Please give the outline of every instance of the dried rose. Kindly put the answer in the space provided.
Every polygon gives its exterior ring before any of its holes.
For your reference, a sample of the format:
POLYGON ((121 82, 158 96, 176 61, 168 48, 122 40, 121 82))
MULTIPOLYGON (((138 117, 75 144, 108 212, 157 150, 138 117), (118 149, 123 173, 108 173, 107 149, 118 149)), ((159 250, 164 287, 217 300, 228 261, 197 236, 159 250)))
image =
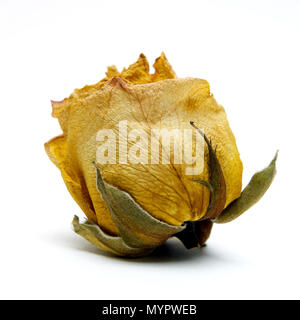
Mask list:
POLYGON ((259 200, 270 185, 275 174, 275 165, 277 154, 267 168, 255 174, 241 194, 242 182, 242 164, 233 134, 229 126, 223 107, 217 103, 211 93, 207 81, 194 78, 178 79, 163 53, 154 63, 155 74, 150 74, 147 60, 142 53, 137 62, 120 72, 113 66, 109 67, 105 78, 96 84, 77 89, 67 98, 59 102, 52 102, 54 117, 58 118, 63 134, 49 141, 45 146, 48 156, 60 170, 68 190, 89 219, 82 224, 75 215, 73 222, 74 230, 100 249, 122 256, 142 256, 150 253, 153 249, 173 236, 179 238, 187 248, 202 246, 209 236, 213 222, 220 223, 232 221, 259 200), (162 145, 164 130, 186 132, 192 129, 194 136, 182 140, 182 136, 173 135, 174 149, 167 152, 162 145), (176 160, 176 156, 182 161, 182 153, 175 152, 175 146, 185 147, 189 146, 192 153, 203 159, 202 163, 194 164, 176 160), (148 140, 149 136, 155 140, 158 148, 163 149, 159 156, 151 154, 151 162, 148 152, 153 145, 148 140), (197 154, 197 144, 193 142, 198 136, 204 141, 202 153, 197 154), (99 133, 107 132, 107 141, 99 133), (104 156, 105 161, 99 160, 96 154, 104 156), (202 170, 198 172, 195 168, 202 165, 202 170), (156 137, 153 132, 163 134, 156 137))

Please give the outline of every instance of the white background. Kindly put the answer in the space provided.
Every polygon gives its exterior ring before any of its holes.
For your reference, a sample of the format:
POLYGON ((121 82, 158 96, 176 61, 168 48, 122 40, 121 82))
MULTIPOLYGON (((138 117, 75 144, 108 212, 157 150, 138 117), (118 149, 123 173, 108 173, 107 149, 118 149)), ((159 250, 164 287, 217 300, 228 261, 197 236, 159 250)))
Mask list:
POLYGON ((299 61, 300 1, 165 1, 12 1, 0 0, 0 79, 1 145, 0 298, 53 299, 246 299, 300 298, 300 259, 299 255, 300 235, 299 184, 299 105, 300 75, 299 61), (152 257, 133 260, 120 259, 102 253, 74 233, 70 224, 74 214, 85 217, 69 194, 58 171, 45 154, 43 143, 61 132, 57 120, 51 117, 50 99, 61 100, 76 88, 95 83, 103 77, 108 65, 115 64, 120 69, 135 61, 142 51, 152 64, 161 51, 165 52, 178 77, 199 77, 209 81, 212 93, 225 108, 240 151, 244 166, 243 183, 247 184, 253 173, 267 165, 279 148, 278 173, 273 184, 262 200, 241 218, 230 224, 215 226, 205 249, 186 251, 176 239, 169 242, 152 257))

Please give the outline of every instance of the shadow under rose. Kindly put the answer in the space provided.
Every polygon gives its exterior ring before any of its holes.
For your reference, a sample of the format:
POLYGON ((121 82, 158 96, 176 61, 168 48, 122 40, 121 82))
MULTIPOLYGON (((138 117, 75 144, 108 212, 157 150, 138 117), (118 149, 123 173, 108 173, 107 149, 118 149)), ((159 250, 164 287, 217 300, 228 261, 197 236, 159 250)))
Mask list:
POLYGON ((136 258, 129 258, 119 257, 109 253, 100 250, 80 237, 74 234, 66 232, 61 232, 59 233, 51 234, 51 236, 47 236, 47 241, 51 241, 52 243, 56 243, 61 246, 67 247, 73 250, 77 250, 90 253, 96 255, 106 257, 110 259, 119 260, 119 262, 144 263, 148 264, 151 263, 174 263, 185 262, 193 260, 197 260, 197 263, 220 262, 232 262, 232 260, 227 258, 222 254, 218 254, 214 248, 209 246, 187 250, 179 240, 175 238, 172 238, 162 245, 158 247, 148 256, 136 258))

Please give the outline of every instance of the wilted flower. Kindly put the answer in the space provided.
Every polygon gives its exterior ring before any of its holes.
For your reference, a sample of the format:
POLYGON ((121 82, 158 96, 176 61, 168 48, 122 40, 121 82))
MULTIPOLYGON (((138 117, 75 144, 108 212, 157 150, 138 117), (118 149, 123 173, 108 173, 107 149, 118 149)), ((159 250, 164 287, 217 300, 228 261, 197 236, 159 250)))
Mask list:
POLYGON ((202 246, 209 236, 213 222, 220 223, 228 222, 236 218, 260 199, 270 185, 275 174, 276 156, 267 168, 255 174, 241 194, 243 168, 233 133, 230 128, 223 107, 217 103, 211 93, 207 81, 194 78, 178 79, 163 53, 154 63, 155 74, 150 74, 147 60, 142 53, 137 62, 120 72, 113 66, 108 68, 105 78, 96 84, 77 89, 67 98, 59 102, 52 102, 54 117, 58 118, 63 134, 49 141, 45 146, 48 156, 60 170, 68 190, 89 219, 81 224, 75 215, 73 222, 74 230, 100 249, 122 256, 140 256, 145 255, 174 235, 181 240, 187 248, 202 246), (198 147, 199 138, 202 142, 202 148, 198 147))

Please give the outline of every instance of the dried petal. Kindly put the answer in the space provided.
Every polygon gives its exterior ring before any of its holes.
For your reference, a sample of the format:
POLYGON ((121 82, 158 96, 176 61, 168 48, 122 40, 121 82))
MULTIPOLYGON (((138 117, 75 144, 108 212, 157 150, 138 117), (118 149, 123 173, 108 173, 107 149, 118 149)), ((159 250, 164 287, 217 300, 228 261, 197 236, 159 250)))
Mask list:
POLYGON ((45 149, 48 155, 51 160, 60 170, 65 183, 70 193, 74 199, 89 219, 95 222, 97 221, 96 215, 94 211, 92 202, 90 197, 84 180, 78 175, 78 171, 72 169, 70 165, 66 164, 66 160, 67 148, 66 140, 64 136, 59 136, 52 139, 45 144, 45 149))

